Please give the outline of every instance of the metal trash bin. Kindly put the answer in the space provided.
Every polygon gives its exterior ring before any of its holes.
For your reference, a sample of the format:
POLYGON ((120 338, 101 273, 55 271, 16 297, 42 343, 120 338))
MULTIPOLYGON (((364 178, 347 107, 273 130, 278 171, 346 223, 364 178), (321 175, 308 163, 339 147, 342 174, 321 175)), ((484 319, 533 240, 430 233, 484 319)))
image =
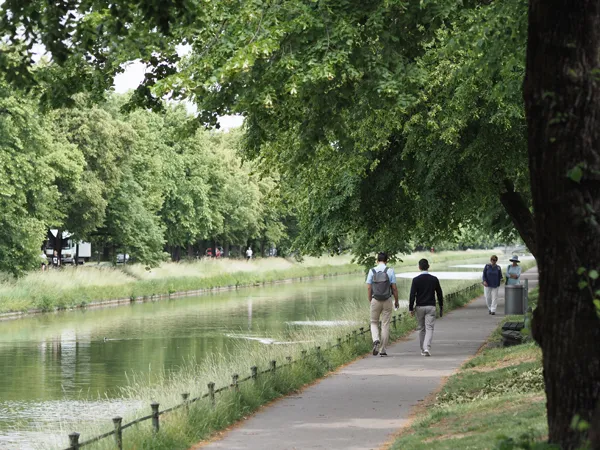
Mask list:
POLYGON ((505 285, 505 315, 522 315, 525 313, 524 290, 524 286, 520 284, 515 285, 505 285))

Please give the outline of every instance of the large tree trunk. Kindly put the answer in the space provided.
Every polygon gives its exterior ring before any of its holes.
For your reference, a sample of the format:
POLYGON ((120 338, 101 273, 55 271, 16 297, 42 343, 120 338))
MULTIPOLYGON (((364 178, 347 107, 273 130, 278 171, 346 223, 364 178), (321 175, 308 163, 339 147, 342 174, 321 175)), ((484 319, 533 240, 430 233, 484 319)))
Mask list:
MULTIPOLYGON (((599 280, 590 280, 586 286, 578 286, 584 275, 577 274, 580 266, 588 270, 600 268, 600 228, 598 224, 600 208, 600 111, 599 65, 600 37, 600 2, 588 0, 530 0, 526 76, 524 89, 529 139, 528 143, 532 193, 536 227, 536 257, 539 269, 540 297, 533 324, 533 336, 542 347, 550 442, 558 444, 567 449, 577 448, 589 436, 571 428, 572 419, 577 415, 582 419, 591 422, 600 397, 600 323, 593 302, 593 292, 600 288, 599 280)), ((600 448, 600 442, 595 441, 592 448, 600 448)), ((590 433, 589 438, 598 439, 597 434, 590 433)))

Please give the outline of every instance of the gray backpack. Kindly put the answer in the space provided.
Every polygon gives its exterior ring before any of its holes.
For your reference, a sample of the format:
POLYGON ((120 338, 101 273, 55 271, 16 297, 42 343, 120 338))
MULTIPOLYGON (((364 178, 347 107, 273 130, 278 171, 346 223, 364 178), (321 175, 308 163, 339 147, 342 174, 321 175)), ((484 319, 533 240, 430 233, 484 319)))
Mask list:
POLYGON ((386 267, 382 272, 376 272, 375 269, 371 269, 373 273, 372 288, 372 295, 375 299, 380 301, 384 301, 391 297, 391 284, 387 272, 388 268, 386 267))

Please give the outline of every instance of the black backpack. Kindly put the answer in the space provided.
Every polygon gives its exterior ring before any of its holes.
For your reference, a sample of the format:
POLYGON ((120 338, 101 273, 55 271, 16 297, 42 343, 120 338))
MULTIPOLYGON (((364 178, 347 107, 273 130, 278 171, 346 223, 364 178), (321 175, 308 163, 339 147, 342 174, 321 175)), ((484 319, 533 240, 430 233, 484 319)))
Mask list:
POLYGON ((372 288, 372 295, 375 299, 380 301, 384 301, 391 297, 391 284, 387 273, 388 267, 386 267, 382 272, 376 272, 375 269, 371 269, 373 273, 372 288))

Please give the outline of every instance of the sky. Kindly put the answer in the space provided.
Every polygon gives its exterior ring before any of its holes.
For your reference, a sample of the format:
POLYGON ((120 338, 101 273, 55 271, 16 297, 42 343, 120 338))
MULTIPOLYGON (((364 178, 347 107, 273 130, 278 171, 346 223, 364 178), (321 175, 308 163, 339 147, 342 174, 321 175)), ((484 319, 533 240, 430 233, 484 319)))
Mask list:
MULTIPOLYGON (((145 65, 138 61, 134 61, 127 64, 124 72, 116 75, 114 83, 114 88, 117 93, 125 93, 130 90, 136 89, 143 79, 145 74, 145 65)), ((243 117, 238 115, 233 116, 222 116, 219 118, 220 130, 227 131, 230 129, 242 126, 243 122, 243 117)), ((48 56, 44 46, 40 44, 35 44, 33 48, 33 58, 36 62, 44 55, 48 56)), ((190 52, 192 48, 188 45, 177 46, 177 53, 182 56, 190 52)), ((191 103, 186 103, 188 111, 193 114, 197 111, 195 106, 191 103)), ((4 0, 0 0, 0 5, 2 4, 4 0)))
MULTIPOLYGON (((135 62, 129 63, 124 72, 119 74, 115 77, 114 88, 117 93, 124 93, 137 87, 143 79, 145 72, 145 65, 139 61, 135 62)), ((234 116, 223 116, 218 119, 221 126, 221 130, 226 131, 232 128, 240 127, 242 125, 243 119, 240 115, 234 116)), ((196 110, 195 105, 189 103, 187 106, 189 112, 194 113, 196 110)))

